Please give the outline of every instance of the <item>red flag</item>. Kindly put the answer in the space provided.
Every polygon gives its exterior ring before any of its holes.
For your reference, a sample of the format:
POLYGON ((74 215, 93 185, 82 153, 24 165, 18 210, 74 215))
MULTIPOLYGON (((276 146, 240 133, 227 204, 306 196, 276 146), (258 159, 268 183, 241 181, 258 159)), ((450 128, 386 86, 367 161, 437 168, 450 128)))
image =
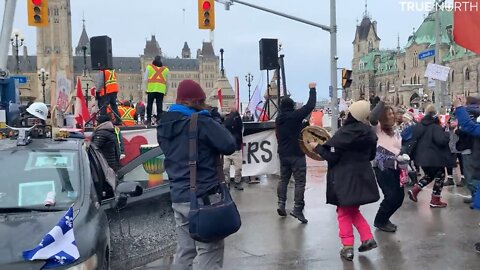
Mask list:
POLYGON ((222 111, 223 103, 222 92, 221 88, 218 88, 217 94, 218 102, 218 111, 220 112, 222 111))
POLYGON ((480 37, 478 34, 480 31, 480 0, 455 0, 454 3, 454 26, 453 35, 455 43, 475 53, 480 54, 480 37))
POLYGON ((90 118, 89 112, 86 104, 86 100, 82 90, 81 82, 79 77, 77 77, 77 82, 76 89, 77 87, 76 95, 75 116, 76 123, 83 128, 84 123, 90 118))

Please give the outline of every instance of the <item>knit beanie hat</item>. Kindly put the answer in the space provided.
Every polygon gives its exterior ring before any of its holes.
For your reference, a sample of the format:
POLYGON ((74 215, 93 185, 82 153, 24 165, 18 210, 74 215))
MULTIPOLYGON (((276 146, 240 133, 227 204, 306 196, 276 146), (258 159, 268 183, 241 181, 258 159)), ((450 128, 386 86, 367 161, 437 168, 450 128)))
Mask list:
POLYGON ((367 120, 370 114, 370 104, 369 102, 364 100, 360 100, 360 101, 355 102, 348 108, 349 112, 352 116, 354 118, 358 121, 363 122, 367 122, 367 120))
POLYGON ((179 103, 187 101, 198 101, 206 99, 206 95, 204 91, 200 85, 194 81, 192 80, 183 80, 179 85, 177 91, 177 95, 176 102, 179 103))

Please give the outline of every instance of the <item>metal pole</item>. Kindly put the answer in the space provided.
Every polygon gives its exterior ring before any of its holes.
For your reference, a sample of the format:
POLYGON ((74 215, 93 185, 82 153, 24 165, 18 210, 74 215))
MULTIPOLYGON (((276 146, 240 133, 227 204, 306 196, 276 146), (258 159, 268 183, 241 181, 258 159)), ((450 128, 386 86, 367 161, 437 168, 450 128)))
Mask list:
POLYGON ((89 97, 88 91, 89 87, 89 85, 87 82, 86 84, 85 97, 87 109, 88 109, 89 97))
POLYGON ((15 56, 16 60, 16 74, 19 74, 20 72, 19 61, 20 63, 19 56, 19 46, 18 35, 15 35, 15 41, 14 45, 12 44, 14 46, 16 54, 15 56))
POLYGON ((331 74, 332 96, 331 104, 332 110, 332 121, 331 125, 332 129, 332 133, 336 133, 338 126, 338 111, 337 88, 337 59, 338 61, 337 54, 337 36, 336 13, 336 0, 330 0, 330 26, 331 32, 330 30, 331 62, 331 74))
MULTIPOLYGON (((440 5, 442 5, 445 0, 438 0, 436 1, 435 20, 435 41, 436 39, 435 47, 435 64, 441 64, 440 52, 441 34, 441 26, 439 10, 440 5)), ((444 104, 444 94, 442 89, 441 88, 441 83, 439 80, 435 80, 435 107, 438 113, 439 111, 440 113, 440 108, 445 105, 444 104)))
MULTIPOLYGON (((280 87, 283 74, 281 76, 281 69, 282 69, 281 65, 279 65, 276 71, 277 71, 277 113, 279 113, 280 104, 281 100, 281 96, 280 87)), ((279 58, 279 62, 281 61, 279 58)), ((283 76, 283 80, 285 79, 283 76)))
POLYGON ((280 63, 281 75, 283 82, 282 80, 283 91, 283 95, 286 96, 287 96, 287 92, 286 77, 285 73, 284 58, 284 54, 280 55, 280 63))
POLYGON ((248 84, 247 83, 248 89, 248 99, 250 103, 251 97, 251 83, 253 80, 253 74, 252 76, 249 72, 245 77, 246 80, 248 84))
POLYGON ((225 77, 224 66, 224 57, 223 59, 224 49, 222 48, 220 49, 221 59, 221 75, 223 79, 225 77))
POLYGON ((45 86, 46 86, 45 81, 45 74, 46 73, 42 72, 42 80, 41 78, 42 82, 43 96, 43 103, 46 103, 46 99, 45 86))
POLYGON ((12 31, 13 24, 16 6, 17 0, 5 0, 5 6, 0 36, 0 70, 7 70, 7 65, 9 46, 9 42, 12 31))
MULTIPOLYGON (((280 12, 276 11, 266 8, 252 4, 243 1, 235 0, 229 0, 232 2, 238 3, 247 6, 264 11, 270 13, 283 17, 303 23, 320 28, 326 31, 330 31, 331 27, 320 24, 306 20, 280 12)), ((219 3, 221 1, 215 0, 219 3)))

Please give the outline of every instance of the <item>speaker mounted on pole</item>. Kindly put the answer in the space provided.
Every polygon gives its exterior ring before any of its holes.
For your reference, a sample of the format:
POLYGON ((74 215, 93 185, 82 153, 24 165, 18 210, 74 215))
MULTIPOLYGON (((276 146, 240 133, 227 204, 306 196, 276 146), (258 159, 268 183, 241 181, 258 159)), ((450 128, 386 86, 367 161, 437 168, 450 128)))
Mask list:
POLYGON ((263 38, 265 39, 260 39, 259 43, 260 61, 260 70, 274 70, 279 68, 278 57, 278 40, 276 39, 267 39, 263 38))
POLYGON ((92 65, 92 69, 95 70, 113 69, 112 41, 108 36, 95 36, 90 39, 91 61, 92 65))

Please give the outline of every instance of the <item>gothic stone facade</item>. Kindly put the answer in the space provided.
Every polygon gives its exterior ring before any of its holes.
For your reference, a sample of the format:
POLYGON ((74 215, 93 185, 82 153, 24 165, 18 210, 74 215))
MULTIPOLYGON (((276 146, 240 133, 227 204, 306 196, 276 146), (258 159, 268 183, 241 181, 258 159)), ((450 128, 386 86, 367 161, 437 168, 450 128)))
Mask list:
MULTIPOLYGON (((351 87, 344 92, 344 98, 358 100, 363 98, 368 99, 369 93, 373 92, 378 96, 385 96, 391 105, 420 107, 441 97, 435 94, 434 88, 424 76, 427 65, 434 62, 434 56, 423 60, 418 60, 418 53, 435 47, 435 13, 430 13, 421 25, 409 38, 406 45, 401 49, 399 40, 396 49, 390 50, 380 49, 380 39, 377 34, 377 23, 366 16, 358 26, 353 44, 354 56, 352 60, 353 80, 351 87)), ((440 64, 447 66, 451 68, 448 81, 444 83, 446 107, 450 105, 453 97, 460 94, 473 95, 479 94, 480 59, 477 55, 459 46, 453 42, 451 31, 453 23, 453 12, 439 11, 441 26, 440 64)))
MULTIPOLYGON (((49 103, 51 93, 50 89, 55 89, 55 81, 57 73, 64 73, 72 82, 72 95, 75 94, 75 77, 80 76, 84 90, 94 85, 97 72, 91 70, 89 38, 83 25, 83 30, 75 50, 75 57, 73 53, 71 30, 71 19, 70 0, 49 0, 50 23, 48 27, 37 29, 37 56, 28 56, 26 48, 19 58, 21 74, 28 77, 28 83, 20 86, 22 103, 35 100, 42 100, 42 87, 36 72, 41 68, 45 68, 50 73, 50 77, 46 84, 46 91, 47 103, 49 103)), ((152 62, 156 55, 163 56, 163 62, 170 70, 170 75, 168 79, 168 94, 163 104, 167 105, 175 102, 176 92, 179 83, 185 79, 192 79, 201 84, 208 96, 216 96, 217 82, 220 76, 219 67, 219 57, 215 55, 212 43, 203 41, 202 48, 197 50, 196 58, 193 58, 188 44, 185 42, 181 52, 181 57, 167 57, 161 50, 156 38, 152 36, 146 43, 144 54, 139 57, 113 57, 113 65, 117 72, 117 77, 120 88, 118 100, 146 101, 146 95, 142 85, 143 75, 147 64, 152 62)), ((232 96, 233 91, 228 83, 229 88, 223 90, 226 98, 225 105, 233 102, 232 96)), ((14 71, 16 66, 16 56, 10 56, 8 60, 8 69, 14 71)), ((217 105, 216 101, 210 100, 211 105, 217 105)))

